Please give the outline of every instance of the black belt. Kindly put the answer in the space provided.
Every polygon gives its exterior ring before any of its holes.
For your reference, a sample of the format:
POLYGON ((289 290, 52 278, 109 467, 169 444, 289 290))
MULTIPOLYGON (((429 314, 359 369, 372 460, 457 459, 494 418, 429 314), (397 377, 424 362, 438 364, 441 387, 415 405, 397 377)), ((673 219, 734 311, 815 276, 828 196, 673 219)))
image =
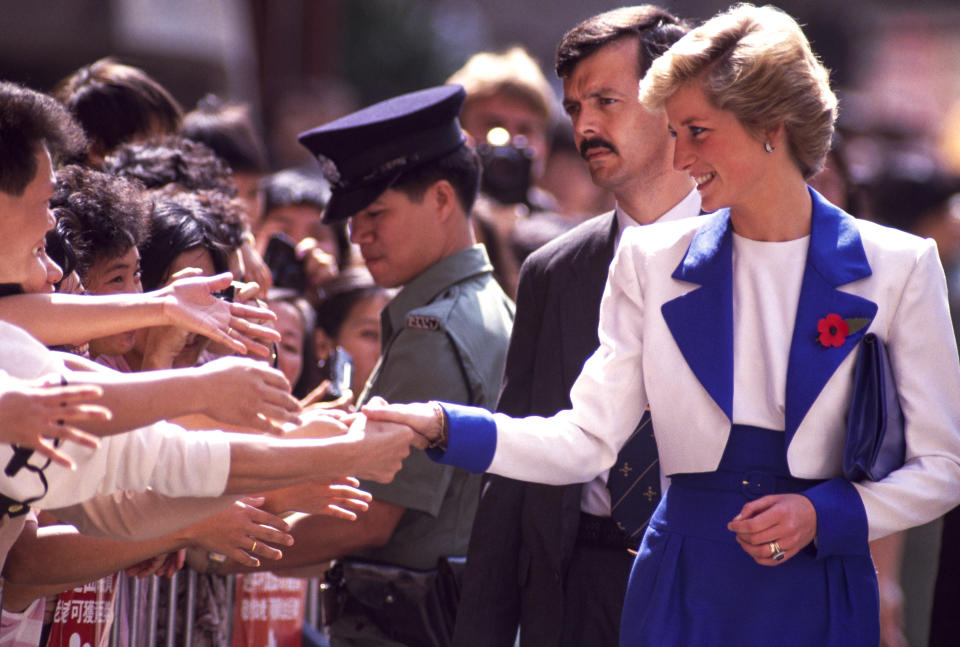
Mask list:
POLYGON ((624 550, 636 550, 641 537, 631 540, 612 518, 597 516, 581 511, 577 540, 578 544, 591 547, 624 550))

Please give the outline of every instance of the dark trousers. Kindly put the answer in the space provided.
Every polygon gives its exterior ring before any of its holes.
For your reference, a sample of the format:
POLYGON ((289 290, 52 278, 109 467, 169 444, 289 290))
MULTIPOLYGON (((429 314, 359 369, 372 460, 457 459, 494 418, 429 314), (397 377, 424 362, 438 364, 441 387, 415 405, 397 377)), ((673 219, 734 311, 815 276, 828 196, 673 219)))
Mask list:
POLYGON ((938 576, 936 582, 930 632, 930 647, 953 647, 957 645, 960 635, 960 507, 956 507, 944 517, 938 576))
MULTIPOLYGON (((620 619, 628 579, 634 556, 625 549, 593 547, 577 543, 564 586, 564 613, 561 641, 561 647, 582 647, 588 645, 592 647, 618 647, 620 619)), ((521 628, 521 644, 524 635, 521 628)))

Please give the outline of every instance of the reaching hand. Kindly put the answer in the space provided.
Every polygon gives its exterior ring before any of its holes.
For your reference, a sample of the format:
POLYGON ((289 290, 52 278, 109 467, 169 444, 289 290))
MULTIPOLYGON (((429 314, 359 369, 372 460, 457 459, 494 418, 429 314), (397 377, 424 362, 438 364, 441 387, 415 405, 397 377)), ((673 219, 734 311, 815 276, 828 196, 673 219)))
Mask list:
POLYGON ((90 385, 74 385, 62 386, 54 380, 40 381, 25 381, 4 375, 0 382, 0 418, 3 422, 1 435, 4 441, 23 447, 33 449, 54 462, 72 469, 75 465, 70 457, 55 447, 51 439, 69 440, 90 448, 95 448, 100 444, 96 437, 80 429, 77 425, 108 420, 113 416, 110 410, 94 403, 103 396, 101 387, 90 385))
POLYGON ((353 420, 346 421, 339 415, 332 414, 328 411, 314 406, 305 409, 300 417, 301 424, 295 428, 285 430, 284 437, 289 438, 325 438, 344 435, 349 431, 349 425, 353 420))
POLYGON ((189 542, 210 552, 219 553, 246 566, 255 567, 260 565, 259 558, 277 560, 282 557, 282 552, 268 544, 288 546, 293 545, 293 537, 287 533, 290 529, 289 524, 279 517, 260 509, 264 502, 264 497, 250 497, 238 501, 222 512, 184 530, 189 542))
POLYGON ((406 425, 389 422, 375 422, 360 414, 352 423, 347 437, 356 442, 359 452, 356 468, 348 471, 358 477, 384 483, 390 482, 401 467, 403 459, 409 455, 409 448, 416 435, 406 425))
POLYGON ((244 280, 256 283, 259 287, 259 296, 265 299, 269 288, 273 285, 272 275, 270 269, 264 262, 261 256, 249 241, 244 241, 239 250, 242 258, 244 270, 244 280))
POLYGON ((170 577, 184 566, 186 550, 182 549, 168 553, 164 553, 147 559, 139 563, 124 569, 125 574, 129 577, 145 578, 155 574, 159 576, 170 577))
POLYGON ((281 340, 279 333, 271 328, 253 322, 276 320, 275 314, 266 308, 230 302, 216 297, 214 293, 227 288, 231 282, 231 274, 225 273, 212 277, 198 277, 180 278, 152 294, 162 301, 164 316, 171 324, 205 336, 216 342, 223 344, 232 350, 243 354, 250 352, 262 357, 268 357, 271 351, 266 344, 281 340))
POLYGON ((337 276, 339 272, 336 258, 319 247, 318 241, 310 236, 300 241, 296 247, 296 254, 303 264, 304 273, 312 286, 316 287, 337 276))
POLYGON ((296 512, 326 515, 351 521, 356 520, 358 514, 367 510, 372 497, 369 493, 359 488, 359 481, 351 476, 331 482, 314 481, 267 493, 267 504, 272 510, 280 512, 296 512))
POLYGON ((808 545, 816 537, 817 525, 816 509, 808 498, 799 494, 780 494, 765 496, 747 503, 728 525, 728 529, 736 534, 736 539, 743 549, 760 565, 775 566, 787 561, 808 545), (782 550, 783 556, 779 559, 775 559, 777 546, 782 550))
POLYGON ((291 394, 289 382, 281 372, 255 360, 237 357, 224 357, 207 363, 198 369, 204 384, 204 413, 222 422, 251 428, 272 433, 282 433, 282 424, 287 423, 299 424, 300 404, 291 394))

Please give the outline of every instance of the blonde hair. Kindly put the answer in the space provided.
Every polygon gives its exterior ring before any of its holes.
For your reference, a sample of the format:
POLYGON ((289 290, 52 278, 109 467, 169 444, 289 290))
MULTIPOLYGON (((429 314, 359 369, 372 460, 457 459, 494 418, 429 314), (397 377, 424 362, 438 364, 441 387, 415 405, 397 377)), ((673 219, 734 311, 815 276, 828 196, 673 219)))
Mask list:
POLYGON ((829 85, 829 73, 812 51, 807 39, 794 19, 784 12, 772 6, 757 7, 749 4, 738 4, 712 18, 685 36, 654 62, 640 85, 640 101, 649 109, 661 109, 666 101, 686 82, 697 81, 710 101, 716 108, 731 111, 748 131, 759 136, 767 129, 782 122, 791 155, 805 178, 810 178, 822 168, 831 143, 837 112, 837 100, 829 85))
POLYGON ((482 52, 475 54, 457 71, 448 79, 447 83, 463 85, 467 94, 462 113, 469 112, 471 103, 498 94, 504 94, 522 101, 542 117, 548 127, 552 124, 556 117, 556 101, 553 90, 544 75, 539 65, 522 47, 516 46, 502 53, 482 52))

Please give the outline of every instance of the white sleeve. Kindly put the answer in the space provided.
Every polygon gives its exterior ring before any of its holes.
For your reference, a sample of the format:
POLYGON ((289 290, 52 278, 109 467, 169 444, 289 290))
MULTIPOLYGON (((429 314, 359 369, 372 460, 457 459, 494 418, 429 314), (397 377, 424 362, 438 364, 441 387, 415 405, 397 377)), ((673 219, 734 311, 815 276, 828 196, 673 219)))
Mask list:
POLYGON ((502 414, 495 414, 497 426, 496 452, 488 471, 512 478, 550 484, 586 482, 607 471, 615 462, 618 451, 636 427, 647 404, 642 368, 643 288, 636 264, 639 257, 630 237, 624 237, 612 263, 602 299, 599 323, 599 348, 587 361, 571 392, 572 409, 560 412, 551 418, 530 417, 515 420, 502 414))
MULTIPOLYGON (((230 466, 230 441, 220 432, 188 432, 173 423, 160 422, 130 432, 102 438, 96 450, 67 442, 62 448, 77 464, 76 471, 50 462, 36 453, 30 458, 28 465, 13 476, 0 472, 0 492, 18 501, 26 501, 37 507, 46 509, 70 506, 98 495, 105 495, 118 490, 144 491, 150 487, 161 494, 173 497, 187 496, 202 497, 219 496, 225 489, 230 466), (43 479, 48 490, 43 495, 43 479)), ((9 445, 0 447, 0 466, 7 465, 13 450, 9 445)))
POLYGON ((954 506, 960 497, 960 365, 948 307, 945 278, 934 243, 928 240, 907 280, 892 318, 886 342, 905 422, 906 464, 878 482, 855 483, 866 510, 871 540, 937 518, 954 506))

